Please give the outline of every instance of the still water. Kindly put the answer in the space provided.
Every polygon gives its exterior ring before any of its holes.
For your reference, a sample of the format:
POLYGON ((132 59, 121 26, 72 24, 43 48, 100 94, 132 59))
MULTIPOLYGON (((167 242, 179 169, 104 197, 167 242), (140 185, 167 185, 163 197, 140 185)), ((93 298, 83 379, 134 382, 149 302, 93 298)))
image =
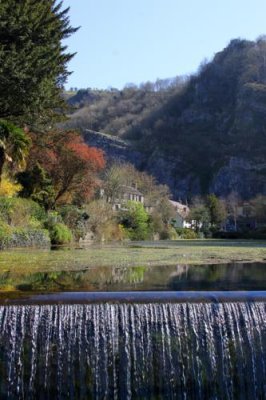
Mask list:
POLYGON ((86 291, 183 291, 194 290, 198 291, 215 290, 229 291, 236 290, 266 290, 266 264, 262 263, 232 263, 230 264, 204 265, 149 266, 121 267, 117 266, 111 267, 102 267, 63 271, 58 270, 47 272, 41 271, 35 272, 28 269, 24 272, 23 268, 18 270, 8 269, 4 271, 0 272, 0 291, 5 291, 5 297, 8 291, 31 292, 37 292, 86 291))

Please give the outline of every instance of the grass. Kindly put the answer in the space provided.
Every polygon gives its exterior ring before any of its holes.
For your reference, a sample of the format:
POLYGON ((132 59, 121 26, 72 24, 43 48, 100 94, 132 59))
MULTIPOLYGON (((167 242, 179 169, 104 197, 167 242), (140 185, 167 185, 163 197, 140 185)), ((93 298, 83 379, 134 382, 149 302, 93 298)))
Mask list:
POLYGON ((237 262, 266 262, 266 241, 238 241, 206 240, 204 241, 198 240, 180 241, 142 242, 133 242, 123 245, 113 245, 95 246, 84 249, 61 249, 57 251, 45 250, 20 250, 4 251, 0 252, 0 273, 7 271, 25 272, 46 271, 46 272, 53 271, 83 270, 95 267, 112 266, 134 266, 138 265, 149 266, 163 265, 194 264, 198 265, 237 262))

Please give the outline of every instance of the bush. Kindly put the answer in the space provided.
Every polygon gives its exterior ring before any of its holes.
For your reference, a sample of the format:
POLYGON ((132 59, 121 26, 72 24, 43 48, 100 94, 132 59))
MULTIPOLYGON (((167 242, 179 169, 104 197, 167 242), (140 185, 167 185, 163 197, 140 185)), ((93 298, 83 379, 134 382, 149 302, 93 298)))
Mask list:
POLYGON ((0 186, 0 196, 12 197, 16 195, 22 188, 21 185, 11 180, 8 176, 4 175, 3 175, 1 179, 0 186))
POLYGON ((0 222, 0 249, 12 248, 19 247, 50 247, 50 240, 49 235, 47 230, 41 229, 19 228, 13 228, 6 224, 0 222))
POLYGON ((102 199, 93 201, 84 207, 84 209, 88 218, 86 225, 87 230, 93 232, 94 238, 98 241, 109 241, 122 240, 124 237, 124 232, 121 226, 119 226, 116 216, 112 208, 112 205, 108 203, 102 199))
POLYGON ((72 234, 70 230, 65 224, 61 223, 57 223, 50 227, 49 232, 51 240, 51 243, 55 245, 61 245, 69 243, 72 241, 72 234))
POLYGON ((6 248, 7 247, 9 243, 11 238, 12 230, 10 226, 4 222, 2 221, 0 221, 0 249, 6 248))
POLYGON ((9 241, 9 247, 49 247, 50 245, 50 240, 48 231, 43 229, 18 228, 17 228, 12 231, 11 237, 9 241))
POLYGON ((119 221, 123 226, 126 233, 129 239, 134 240, 144 240, 148 238, 148 221, 149 217, 144 208, 142 204, 132 201, 128 201, 126 205, 126 209, 121 211, 119 215, 119 221))
POLYGON ((166 226, 164 230, 160 232, 160 239, 163 240, 176 240, 178 239, 178 235, 176 231, 172 226, 168 226, 167 228, 166 226))
POLYGON ((0 197, 0 220, 5 223, 9 225, 14 227, 33 228, 41 228, 46 217, 45 211, 38 204, 31 200, 22 198, 16 198, 0 197))
POLYGON ((50 245, 50 240, 48 232, 43 229, 42 230, 45 217, 45 212, 38 204, 31 200, 19 198, 10 198, 0 196, 0 249, 16 247, 29 247, 33 246, 42 247, 46 247, 50 245))
POLYGON ((62 222, 70 229, 74 236, 77 241, 81 238, 85 237, 85 236, 89 229, 88 226, 89 216, 85 209, 78 207, 74 205, 65 205, 58 208, 57 207, 58 212, 62 219, 62 222))
POLYGON ((197 239, 199 237, 197 233, 193 230, 188 228, 176 228, 176 232, 179 237, 183 239, 197 239))

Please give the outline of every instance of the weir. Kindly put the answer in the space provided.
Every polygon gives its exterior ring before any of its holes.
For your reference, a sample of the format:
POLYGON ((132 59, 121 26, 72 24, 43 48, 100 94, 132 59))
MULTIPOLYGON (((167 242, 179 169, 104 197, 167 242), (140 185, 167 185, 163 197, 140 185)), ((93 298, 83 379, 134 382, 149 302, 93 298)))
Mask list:
POLYGON ((92 304, 28 304, 0 305, 0 398, 15 399, 198 399, 264 399, 266 391, 266 303, 262 296, 248 294, 249 298, 229 296, 209 297, 208 301, 200 301, 204 297, 202 292, 198 298, 192 296, 189 301, 181 295, 179 302, 168 299, 163 302, 158 298, 154 298, 149 301, 148 295, 139 302, 134 299, 134 303, 126 302, 121 299, 104 298, 92 304))

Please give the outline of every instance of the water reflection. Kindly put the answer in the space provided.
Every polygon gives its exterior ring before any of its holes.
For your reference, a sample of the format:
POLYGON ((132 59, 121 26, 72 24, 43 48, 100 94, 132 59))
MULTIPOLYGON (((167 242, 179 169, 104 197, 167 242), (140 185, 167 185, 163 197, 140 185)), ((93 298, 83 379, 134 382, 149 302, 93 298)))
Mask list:
POLYGON ((49 291, 53 292, 64 291, 113 291, 156 290, 229 290, 266 290, 266 276, 265 272, 266 264, 260 263, 247 264, 243 263, 233 263, 231 264, 209 265, 200 265, 152 266, 118 267, 101 267, 71 271, 62 271, 23 273, 23 271, 16 272, 12 270, 7 270, 0 274, 0 291, 17 291, 38 292, 49 291))
POLYGON ((265 271, 266 265, 261 263, 245 264, 247 263, 233 263, 230 264, 191 266, 178 265, 175 272, 172 273, 168 283, 169 289, 174 290, 252 290, 265 290, 266 286, 266 276, 265 271))

